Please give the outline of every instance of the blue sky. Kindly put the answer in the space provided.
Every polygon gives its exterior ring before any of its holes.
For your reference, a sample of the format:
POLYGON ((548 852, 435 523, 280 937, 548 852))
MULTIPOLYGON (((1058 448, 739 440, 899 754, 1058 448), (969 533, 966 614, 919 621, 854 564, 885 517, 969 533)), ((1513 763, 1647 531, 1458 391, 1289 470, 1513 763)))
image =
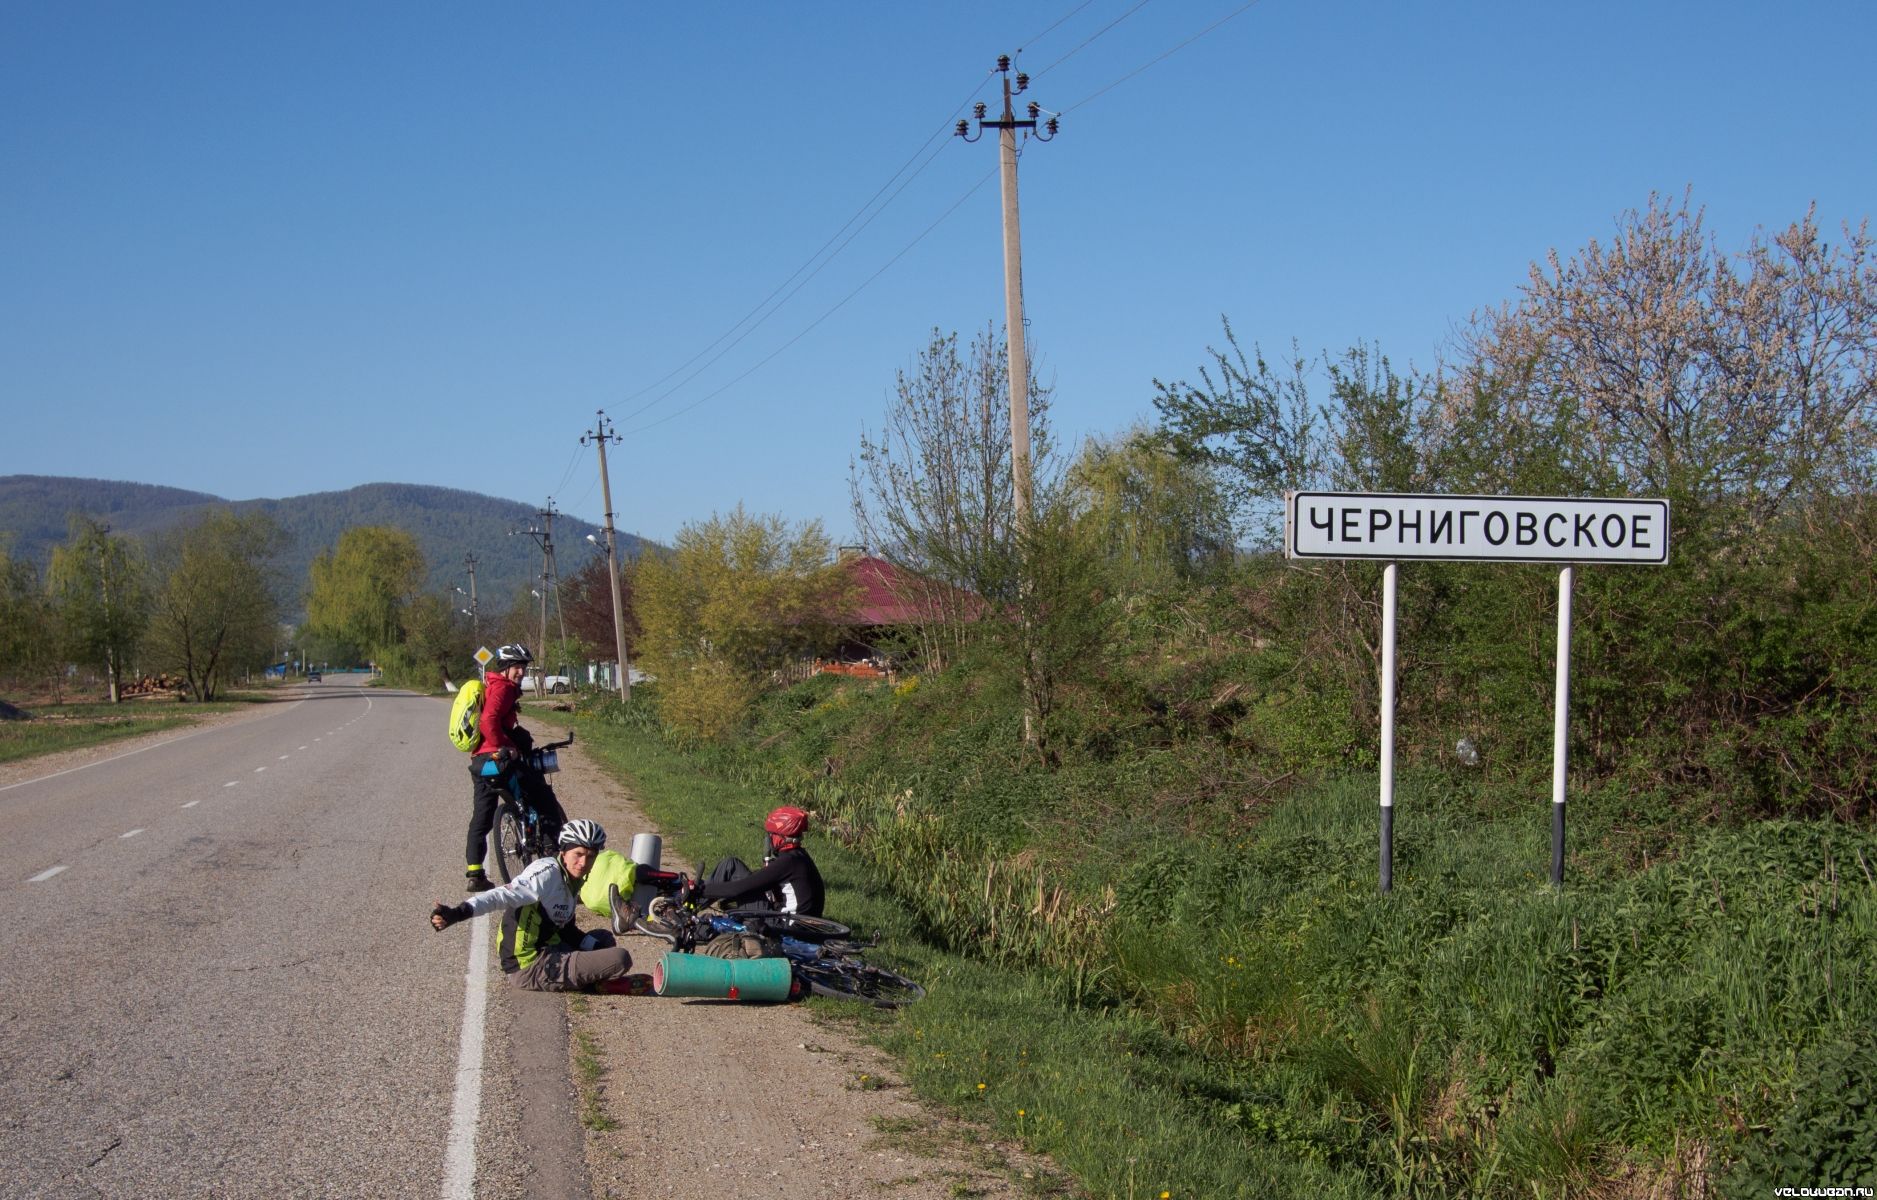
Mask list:
POLYGON ((933 328, 970 332, 1003 319, 996 149, 944 136, 971 99, 993 100, 1001 52, 1036 77, 1028 97, 1063 115, 1061 136, 1022 155, 1023 242, 1030 339, 1067 440, 1152 420, 1153 379, 1194 375, 1228 315, 1244 342, 1316 352, 1368 339, 1398 363, 1427 367, 1469 312, 1514 298, 1531 261, 1609 234, 1618 213, 1691 186, 1723 249, 1795 220, 1815 200, 1827 231, 1871 212, 1877 191, 1876 5, 1852 2, 1408 3, 1203 0, 898 3, 169 4, 5 1, 0 56, 0 470, 160 483, 249 500, 393 481, 453 485, 600 519, 597 462, 578 442, 603 407, 627 439, 610 453, 618 524, 655 540, 736 503, 849 535, 848 461, 933 328), (683 366, 805 267, 820 269, 722 357, 683 366), (816 254, 863 210, 865 226, 832 260, 816 254))

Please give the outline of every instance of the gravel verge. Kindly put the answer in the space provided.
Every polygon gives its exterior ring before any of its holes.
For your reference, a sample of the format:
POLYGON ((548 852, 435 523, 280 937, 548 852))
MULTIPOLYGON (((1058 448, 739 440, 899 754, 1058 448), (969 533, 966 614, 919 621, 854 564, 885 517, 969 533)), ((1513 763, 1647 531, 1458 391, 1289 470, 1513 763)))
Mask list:
MULTIPOLYGON (((726 1197, 877 1195, 917 1200, 1074 1194, 1048 1162, 991 1139, 981 1128, 939 1115, 915 1100, 885 1056, 830 1017, 802 1005, 755 1005, 696 999, 595 996, 571 1000, 570 1069, 579 1098, 593 1196, 601 1200, 647 1197, 710 1200, 726 1197)), ((655 832, 625 789, 582 756, 563 756, 559 794, 570 815, 595 817, 623 850, 636 832, 655 832)), ((624 939, 638 971, 649 971, 665 944, 634 935, 624 939)), ((679 860, 667 846, 667 864, 679 860)))

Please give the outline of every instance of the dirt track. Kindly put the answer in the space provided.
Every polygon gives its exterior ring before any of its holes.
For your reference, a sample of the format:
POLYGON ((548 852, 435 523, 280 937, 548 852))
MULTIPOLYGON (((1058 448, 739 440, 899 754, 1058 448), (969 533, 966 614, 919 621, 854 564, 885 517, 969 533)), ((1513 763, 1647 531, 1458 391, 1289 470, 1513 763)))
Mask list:
MULTIPOLYGON (((881 1054, 801 1005, 756 1006, 731 1002, 602 996, 576 998, 571 1004, 573 1070, 577 1088, 597 1092, 598 1108, 618 1126, 612 1131, 587 1130, 586 1152, 595 1198, 664 1197, 717 1200, 724 1197, 889 1195, 910 1200, 1062 1194, 1048 1184, 1055 1172, 966 1124, 940 1119, 915 1103, 881 1054), (602 1071, 596 1083, 581 1083, 582 1050, 602 1071)), ((636 832, 654 832, 622 789, 579 755, 567 755, 558 789, 570 815, 597 817, 622 849, 636 832)), ((624 940, 639 970, 650 970, 664 943, 634 935, 624 940)), ((667 864, 683 861, 667 846, 667 864)))

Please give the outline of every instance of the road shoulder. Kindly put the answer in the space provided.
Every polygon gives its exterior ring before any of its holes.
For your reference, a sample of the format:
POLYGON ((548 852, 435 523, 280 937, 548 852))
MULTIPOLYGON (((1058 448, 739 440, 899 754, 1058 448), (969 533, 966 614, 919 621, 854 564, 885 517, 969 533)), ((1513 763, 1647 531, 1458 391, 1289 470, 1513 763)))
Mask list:
MULTIPOLYGON (((649 997, 577 997, 571 1006, 570 1068, 579 1097, 593 1196, 605 1200, 650 1196, 710 1200, 726 1196, 800 1196, 806 1179, 820 1195, 889 1194, 909 1200, 1061 1194, 1059 1176, 1043 1162, 992 1140, 978 1127, 938 1116, 914 1099, 883 1054, 856 1036, 839 1017, 818 1017, 811 1007, 649 997)), ((624 788, 582 757, 563 757, 561 799, 571 815, 597 817, 622 849, 636 833, 653 831, 624 788)), ((637 970, 649 970, 664 946, 653 938, 624 938, 637 970)))

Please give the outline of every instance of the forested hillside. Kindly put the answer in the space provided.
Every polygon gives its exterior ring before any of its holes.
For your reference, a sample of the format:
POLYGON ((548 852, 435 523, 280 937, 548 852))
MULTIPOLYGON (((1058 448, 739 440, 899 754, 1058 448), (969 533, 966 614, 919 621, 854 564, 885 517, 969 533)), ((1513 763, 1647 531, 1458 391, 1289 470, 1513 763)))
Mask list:
MULTIPOLYGON (((45 565, 52 547, 66 539, 69 514, 79 512, 108 523, 115 532, 145 536, 182 524, 206 510, 221 507, 267 513, 288 537, 277 563, 281 605, 289 614, 300 611, 309 564, 320 551, 330 549, 344 529, 364 524, 405 529, 417 539, 428 567, 431 590, 466 585, 465 556, 476 555, 478 592, 485 604, 506 605, 541 571, 538 541, 519 532, 540 524, 534 505, 441 487, 385 483, 368 484, 347 490, 276 499, 231 501, 208 494, 137 483, 44 476, 0 476, 0 543, 16 560, 45 565)), ((599 527, 561 513, 554 523, 558 565, 562 577, 573 575, 592 551, 584 538, 599 527)), ((620 547, 629 558, 639 555, 642 539, 622 533, 620 547)))

